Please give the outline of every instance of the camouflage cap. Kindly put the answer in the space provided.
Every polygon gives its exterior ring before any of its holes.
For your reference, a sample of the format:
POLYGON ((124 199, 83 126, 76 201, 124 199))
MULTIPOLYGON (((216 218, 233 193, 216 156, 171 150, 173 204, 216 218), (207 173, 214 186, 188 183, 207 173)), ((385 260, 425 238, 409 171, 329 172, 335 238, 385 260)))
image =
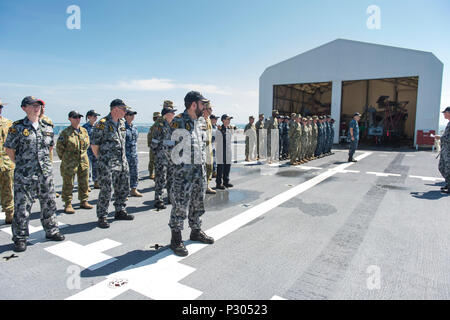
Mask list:
POLYGON ((318 119, 318 117, 319 116, 315 115, 311 118, 316 119, 318 119))
POLYGON ((259 117, 264 117, 264 114, 259 114, 259 117))
POLYGON ((302 121, 307 121, 307 119, 308 118, 304 117, 303 116, 302 121))
POLYGON ((154 112, 153 115, 153 117, 160 117, 161 115, 161 113, 159 112, 154 112))
POLYGON ((296 113, 291 113, 291 117, 293 118, 296 117, 296 113))
POLYGON ((312 121, 313 119, 310 115, 308 118, 308 121, 312 121))
POLYGON ((278 115, 279 113, 280 112, 276 109, 272 110, 272 112, 273 115, 278 115))

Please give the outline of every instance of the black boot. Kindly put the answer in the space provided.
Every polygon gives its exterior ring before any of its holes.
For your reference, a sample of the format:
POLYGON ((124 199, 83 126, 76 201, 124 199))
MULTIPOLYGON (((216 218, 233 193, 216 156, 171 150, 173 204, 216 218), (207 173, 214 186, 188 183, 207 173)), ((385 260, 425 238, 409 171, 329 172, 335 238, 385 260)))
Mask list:
POLYGON ((206 235, 202 230, 198 229, 192 229, 191 232, 190 236, 190 240, 194 241, 198 241, 207 244, 212 244, 214 243, 214 239, 213 238, 206 235))
POLYGON ((121 210, 121 211, 115 213, 115 220, 133 220, 134 218, 134 216, 128 214, 125 210, 121 210))
POLYGON ((155 208, 159 210, 166 209, 166 206, 165 206, 163 201, 161 200, 156 200, 154 206, 155 208))
POLYGON ((349 162, 356 162, 358 161, 353 158, 349 158, 348 161, 349 162))
POLYGON ((98 220, 98 227, 105 229, 110 227, 110 224, 108 222, 106 217, 100 217, 98 220))
POLYGON ((176 255, 181 256, 186 256, 188 255, 188 251, 185 247, 183 242, 182 239, 181 231, 178 231, 172 230, 172 237, 170 247, 174 252, 176 255))
POLYGON ((14 249, 12 249, 16 252, 21 252, 25 251, 27 247, 27 243, 26 240, 20 239, 22 240, 18 240, 14 241, 14 249))
POLYGON ((224 183, 224 186, 227 188, 231 188, 234 186, 230 183, 224 183))
POLYGON ((63 235, 59 232, 55 233, 54 235, 50 236, 46 236, 46 240, 47 239, 54 241, 61 241, 65 240, 65 236, 63 235))

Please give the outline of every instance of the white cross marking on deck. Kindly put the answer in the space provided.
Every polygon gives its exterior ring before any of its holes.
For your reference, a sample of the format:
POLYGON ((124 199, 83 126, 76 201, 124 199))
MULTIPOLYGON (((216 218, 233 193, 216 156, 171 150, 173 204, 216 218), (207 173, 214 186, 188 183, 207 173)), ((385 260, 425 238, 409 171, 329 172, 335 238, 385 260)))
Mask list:
POLYGON ((441 178, 428 177, 420 176, 415 176, 411 175, 408 177, 413 178, 422 179, 424 181, 429 181, 436 182, 445 181, 445 179, 441 178))
POLYGON ((398 174, 389 173, 373 172, 365 172, 368 174, 376 175, 378 177, 388 177, 390 176, 395 177, 399 177, 402 175, 398 174))
MULTIPOLYGON (((112 299, 130 289, 153 299, 178 299, 189 300, 198 298, 203 292, 178 283, 178 282, 197 269, 179 263, 186 258, 174 255, 171 250, 165 250, 135 265, 131 265, 121 271, 108 275, 106 280, 100 282, 66 299, 71 300, 89 300, 112 299), (122 287, 111 289, 108 285, 111 280, 119 278, 127 279, 128 283, 122 287)), ((346 163, 326 171, 305 182, 277 195, 270 199, 257 205, 210 229, 205 231, 217 241, 287 201, 310 189, 328 178, 354 164, 346 163)), ((215 248, 209 245, 187 241, 185 245, 189 252, 188 257, 206 247, 215 248)), ((367 152, 355 158, 359 161, 373 153, 367 152)))
MULTIPOLYGON (((28 242, 32 243, 33 244, 39 242, 45 241, 46 240, 45 235, 45 231, 44 231, 42 226, 36 227, 29 225, 29 237, 28 242)), ((12 232, 11 227, 7 228, 3 228, 0 230, 12 236, 12 232)), ((63 224, 59 222, 58 221, 58 226, 60 229, 64 228, 68 226, 67 224, 63 224)))
POLYGON ((95 270, 117 260, 103 253, 105 251, 121 245, 121 243, 108 239, 104 239, 85 246, 80 245, 71 241, 66 241, 60 244, 46 248, 45 250, 64 259, 79 265, 90 270, 95 270))

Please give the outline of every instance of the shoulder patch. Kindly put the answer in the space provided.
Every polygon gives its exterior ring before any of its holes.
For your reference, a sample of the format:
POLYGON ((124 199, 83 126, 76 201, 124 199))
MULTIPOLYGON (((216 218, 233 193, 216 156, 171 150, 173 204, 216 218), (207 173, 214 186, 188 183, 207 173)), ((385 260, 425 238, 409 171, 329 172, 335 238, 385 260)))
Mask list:
POLYGON ((178 129, 179 127, 179 126, 178 122, 174 121, 172 121, 171 126, 170 124, 171 128, 178 129))
POLYGON ((10 127, 8 131, 8 132, 13 134, 17 133, 17 131, 14 127, 10 127))
POLYGON ((106 122, 106 118, 102 118, 99 122, 103 123, 106 122))
POLYGON ((96 124, 95 128, 100 130, 104 130, 105 129, 105 125, 101 122, 100 122, 96 124))

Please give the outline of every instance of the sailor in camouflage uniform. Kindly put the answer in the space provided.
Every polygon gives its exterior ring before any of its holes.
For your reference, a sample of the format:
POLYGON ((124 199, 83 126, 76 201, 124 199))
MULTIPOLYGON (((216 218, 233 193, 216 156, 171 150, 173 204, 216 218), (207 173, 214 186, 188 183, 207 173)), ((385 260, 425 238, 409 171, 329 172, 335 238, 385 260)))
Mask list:
POLYGON ((126 156, 128 163, 129 167, 130 189, 130 196, 139 197, 144 197, 137 189, 139 179, 138 168, 138 157, 137 148, 138 132, 137 127, 133 124, 134 118, 137 113, 138 112, 134 111, 128 110, 125 115, 126 139, 126 156))
POLYGON ((127 160, 125 147, 126 131, 124 116, 129 108, 121 99, 116 99, 111 102, 110 107, 110 113, 96 124, 92 136, 92 149, 98 160, 98 169, 100 190, 97 208, 98 226, 101 228, 109 228, 109 224, 107 221, 108 209, 113 186, 114 192, 115 220, 133 220, 135 216, 129 215, 126 211, 126 201, 129 191, 129 169, 127 160))
POLYGON ((155 208, 160 209, 165 209, 164 201, 162 200, 163 188, 166 187, 169 196, 171 184, 171 177, 173 173, 173 165, 170 152, 175 144, 175 142, 171 140, 172 130, 170 126, 177 110, 172 107, 164 107, 161 113, 162 116, 155 121, 155 126, 152 137, 151 146, 152 150, 155 155, 155 208))
MULTIPOLYGON (((94 183, 94 189, 98 189, 100 188, 98 184, 97 165, 97 160, 94 154, 93 154, 91 146, 88 147, 87 153, 89 160, 89 168, 90 166, 91 177, 94 183)), ((87 131, 88 132, 90 141, 92 140, 92 134, 96 121, 97 123, 97 117, 101 115, 94 110, 89 110, 86 115, 87 121, 83 126, 87 131)))
POLYGON ((257 138, 256 146, 257 150, 257 156, 256 160, 260 160, 261 158, 265 157, 266 153, 265 142, 265 132, 264 127, 265 123, 264 118, 264 114, 259 114, 259 120, 255 123, 257 138))
POLYGON ((75 176, 77 176, 78 186, 78 197, 80 201, 80 207, 84 209, 91 209, 94 207, 88 203, 89 191, 89 159, 87 154, 87 150, 90 145, 89 135, 86 129, 80 126, 80 119, 84 116, 75 111, 71 111, 68 116, 71 125, 62 131, 57 141, 56 149, 58 156, 61 160, 60 170, 63 180, 62 199, 65 204, 65 213, 74 214, 75 212, 71 204, 75 176))
POLYGON ((318 131, 319 129, 317 124, 318 120, 318 116, 316 115, 315 115, 311 118, 313 118, 312 127, 312 134, 311 153, 311 158, 313 161, 316 157, 315 156, 315 151, 317 147, 318 139, 318 131))
POLYGON ((154 169, 155 161, 155 156, 151 148, 151 144, 153 133, 157 119, 161 117, 161 116, 160 112, 154 112, 153 115, 153 124, 149 129, 149 131, 147 135, 147 144, 149 148, 149 162, 148 166, 149 174, 150 179, 155 179, 154 169))
POLYGON ((255 118, 251 115, 249 118, 249 123, 245 126, 244 131, 246 137, 245 144, 245 160, 246 162, 250 161, 254 159, 255 147, 257 140, 256 131, 256 127, 254 123, 255 118))
POLYGON ((0 100, 0 194, 2 209, 5 213, 5 224, 11 224, 13 219, 14 211, 13 180, 14 182, 14 164, 6 153, 3 146, 6 140, 8 133, 9 129, 12 125, 12 121, 1 116, 3 107, 7 105, 0 100))
POLYGON ((214 242, 213 238, 206 235, 201 229, 201 216, 205 213, 204 202, 206 190, 206 169, 205 165, 206 159, 205 149, 206 131, 206 124, 202 115, 204 109, 209 101, 202 96, 199 92, 191 91, 186 95, 184 100, 186 109, 183 113, 175 117, 171 124, 171 128, 173 129, 172 138, 176 143, 172 150, 171 155, 174 166, 170 196, 172 205, 172 209, 169 224, 172 234, 170 247, 176 255, 185 256, 189 254, 182 241, 181 229, 183 230, 184 221, 188 214, 189 224, 191 229, 190 240, 210 244, 214 242), (181 134, 181 138, 176 136, 181 134))
POLYGON ((438 167, 440 172, 445 180, 446 185, 440 189, 441 191, 448 194, 450 193, 450 107, 447 107, 443 112, 445 119, 449 120, 446 127, 444 134, 437 139, 440 139, 441 147, 439 166, 438 167))
POLYGON ((4 146, 7 154, 16 165, 14 173, 14 216, 12 224, 12 231, 15 251, 21 252, 26 250, 26 240, 29 235, 28 223, 32 205, 35 197, 39 198, 41 209, 41 222, 46 234, 46 238, 55 241, 61 241, 66 238, 59 232, 56 219, 55 193, 53 179, 52 164, 50 157, 54 144, 53 126, 39 118, 42 106, 42 102, 33 97, 29 96, 23 99, 21 106, 27 115, 24 119, 14 122, 10 129, 4 146))
POLYGON ((273 160, 277 159, 276 155, 278 150, 279 137, 278 136, 278 124, 277 117, 279 113, 277 109, 272 111, 272 116, 266 123, 264 127, 266 129, 267 137, 267 164, 271 164, 273 160))

